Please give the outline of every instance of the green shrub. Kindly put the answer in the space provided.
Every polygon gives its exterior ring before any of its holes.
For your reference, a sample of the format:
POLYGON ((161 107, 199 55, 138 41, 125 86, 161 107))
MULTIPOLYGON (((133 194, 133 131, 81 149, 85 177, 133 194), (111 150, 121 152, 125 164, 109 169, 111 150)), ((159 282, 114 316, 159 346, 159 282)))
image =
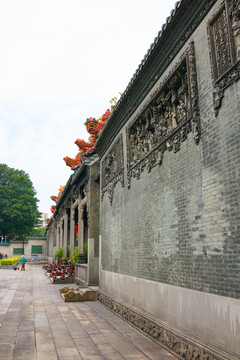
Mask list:
POLYGON ((84 246, 83 252, 83 256, 85 263, 88 263, 88 243, 85 243, 84 246))
POLYGON ((67 257, 70 258, 70 247, 71 246, 67 245, 67 257))
POLYGON ((70 259, 68 257, 64 257, 60 259, 63 261, 68 261, 70 259))
POLYGON ((0 260, 0 265, 12 265, 16 263, 17 261, 18 263, 19 257, 11 257, 13 258, 5 259, 0 260))
POLYGON ((78 247, 75 247, 74 252, 72 254, 72 259, 74 264, 76 264, 78 259, 78 247))
MULTIPOLYGON (((88 261, 88 244, 86 243, 85 242, 83 252, 83 257, 86 264, 88 261)), ((76 264, 78 259, 78 247, 75 247, 74 252, 72 254, 73 265, 72 266, 76 264)))
POLYGON ((58 261, 58 263, 63 256, 63 248, 61 248, 57 250, 56 253, 56 257, 58 261))

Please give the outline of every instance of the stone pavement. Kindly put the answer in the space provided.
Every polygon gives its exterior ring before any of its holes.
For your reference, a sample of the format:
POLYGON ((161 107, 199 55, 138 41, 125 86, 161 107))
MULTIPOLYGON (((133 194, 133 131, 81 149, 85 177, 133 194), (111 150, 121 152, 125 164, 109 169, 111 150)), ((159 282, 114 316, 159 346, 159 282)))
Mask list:
POLYGON ((125 359, 140 360, 148 359, 157 360, 165 359, 172 360, 176 358, 115 314, 96 301, 75 303, 64 303, 58 290, 62 285, 53 285, 46 276, 41 266, 27 264, 25 272, 10 270, 0 270, 0 360, 34 360, 76 359, 91 360, 121 360, 125 359))

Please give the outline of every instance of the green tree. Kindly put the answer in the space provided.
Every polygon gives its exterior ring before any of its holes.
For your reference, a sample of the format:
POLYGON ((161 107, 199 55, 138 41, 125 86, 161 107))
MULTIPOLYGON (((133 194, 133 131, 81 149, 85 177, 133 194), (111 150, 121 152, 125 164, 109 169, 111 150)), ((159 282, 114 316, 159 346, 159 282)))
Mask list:
POLYGON ((29 235, 39 224, 39 218, 42 214, 38 211, 37 202, 39 201, 36 197, 36 192, 30 179, 28 174, 21 170, 14 169, 9 167, 5 164, 0 164, 0 235, 6 236, 17 235, 21 237, 29 235))
POLYGON ((42 226, 35 228, 30 234, 30 236, 35 237, 44 237, 46 234, 46 226, 42 226))

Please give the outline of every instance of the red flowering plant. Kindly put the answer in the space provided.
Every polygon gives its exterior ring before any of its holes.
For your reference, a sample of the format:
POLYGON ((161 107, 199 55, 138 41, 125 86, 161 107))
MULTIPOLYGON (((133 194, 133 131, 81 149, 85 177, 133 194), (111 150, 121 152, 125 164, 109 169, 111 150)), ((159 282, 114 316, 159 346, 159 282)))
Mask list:
POLYGON ((57 276, 56 275, 56 272, 54 271, 52 271, 50 276, 53 277, 57 276))

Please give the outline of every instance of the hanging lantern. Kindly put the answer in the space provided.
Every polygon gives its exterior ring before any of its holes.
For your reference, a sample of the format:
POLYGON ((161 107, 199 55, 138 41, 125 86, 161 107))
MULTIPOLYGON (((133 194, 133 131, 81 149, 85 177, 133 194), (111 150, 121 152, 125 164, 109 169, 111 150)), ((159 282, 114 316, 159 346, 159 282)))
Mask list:
POLYGON ((76 223, 75 226, 75 231, 77 234, 78 230, 78 223, 76 223))

